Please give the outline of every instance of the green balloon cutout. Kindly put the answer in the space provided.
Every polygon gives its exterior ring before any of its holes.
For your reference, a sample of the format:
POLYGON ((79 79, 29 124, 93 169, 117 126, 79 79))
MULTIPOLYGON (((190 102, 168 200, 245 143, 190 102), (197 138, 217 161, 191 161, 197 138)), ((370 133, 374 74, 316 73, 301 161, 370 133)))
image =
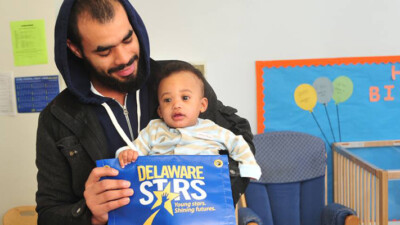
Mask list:
POLYGON ((346 76, 339 76, 341 77, 337 77, 333 82, 333 85, 334 89, 332 98, 333 98, 336 104, 338 104, 344 102, 349 99, 353 92, 353 83, 351 80, 351 79, 346 76))

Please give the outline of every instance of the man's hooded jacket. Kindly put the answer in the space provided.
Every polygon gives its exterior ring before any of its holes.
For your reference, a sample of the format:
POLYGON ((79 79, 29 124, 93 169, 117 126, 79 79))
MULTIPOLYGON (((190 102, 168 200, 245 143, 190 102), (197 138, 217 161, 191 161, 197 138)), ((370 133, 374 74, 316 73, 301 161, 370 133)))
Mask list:
MULTIPOLYGON (((145 127, 151 119, 156 117, 157 102, 155 85, 158 72, 169 61, 155 61, 150 58, 150 50, 148 36, 142 20, 128 0, 121 0, 140 45, 140 67, 147 80, 137 90, 133 90, 127 95, 125 112, 128 111, 128 117, 124 113, 124 108, 112 99, 97 95, 92 92, 89 77, 82 60, 76 57, 66 46, 69 15, 75 0, 64 0, 57 19, 55 30, 55 62, 67 86, 40 114, 37 135, 37 154, 36 158, 38 189, 36 196, 38 219, 38 224, 77 224, 91 224, 91 211, 87 208, 83 194, 86 181, 91 171, 95 166, 95 160, 114 157, 114 152, 119 148, 126 145, 112 123, 109 115, 102 105, 107 104, 124 132, 132 139, 136 138, 139 130, 145 127)), ((200 117, 210 119, 238 135, 242 135, 253 149, 252 135, 248 121, 237 116, 234 108, 224 106, 217 98, 211 87, 206 82, 205 87, 205 94, 209 102, 208 110, 200 117)), ((246 178, 240 178, 236 163, 230 160, 231 182, 234 201, 238 200, 240 193, 243 193, 248 181, 246 178)))

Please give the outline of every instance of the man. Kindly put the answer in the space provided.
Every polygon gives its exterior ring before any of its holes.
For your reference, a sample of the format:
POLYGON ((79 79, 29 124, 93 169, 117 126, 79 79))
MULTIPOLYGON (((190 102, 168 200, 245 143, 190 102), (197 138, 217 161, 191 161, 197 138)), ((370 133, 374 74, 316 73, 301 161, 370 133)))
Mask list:
MULTIPOLYGON (((142 20, 127 0, 65 0, 60 10, 55 29, 55 61, 68 87, 53 100, 40 115, 37 136, 37 155, 36 164, 38 168, 38 190, 36 195, 38 218, 38 224, 106 224, 108 220, 108 212, 129 203, 129 199, 134 193, 128 181, 120 180, 100 179, 106 176, 116 176, 118 172, 110 168, 95 168, 95 160, 114 157, 115 151, 126 144, 124 138, 134 139, 150 120, 156 117, 157 100, 155 87, 156 77, 164 62, 156 62, 150 58, 149 43, 146 30, 142 20), (119 131, 114 126, 112 120, 120 126, 119 131)), ((254 150, 250 128, 247 120, 237 117, 235 109, 225 106, 217 100, 212 88, 206 83, 206 96, 209 100, 209 108, 201 117, 210 119, 238 135, 242 135, 254 150)), ((231 163, 231 178, 234 201, 236 201, 247 185, 248 179, 241 179, 235 165, 231 163)))

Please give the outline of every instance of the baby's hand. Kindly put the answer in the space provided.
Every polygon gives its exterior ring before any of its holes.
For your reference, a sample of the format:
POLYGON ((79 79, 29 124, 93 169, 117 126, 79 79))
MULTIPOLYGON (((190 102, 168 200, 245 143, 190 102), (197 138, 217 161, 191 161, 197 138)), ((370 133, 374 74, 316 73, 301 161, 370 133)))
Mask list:
POLYGON ((122 151, 118 156, 118 157, 120 164, 121 168, 123 168, 128 164, 132 162, 135 162, 138 156, 138 153, 135 151, 131 149, 129 149, 122 151))

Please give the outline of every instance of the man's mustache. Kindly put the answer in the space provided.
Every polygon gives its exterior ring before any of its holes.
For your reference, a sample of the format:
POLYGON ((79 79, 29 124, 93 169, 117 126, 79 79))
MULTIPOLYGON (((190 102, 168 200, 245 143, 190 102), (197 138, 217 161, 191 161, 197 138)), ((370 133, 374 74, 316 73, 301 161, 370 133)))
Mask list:
POLYGON ((108 73, 109 74, 122 70, 126 67, 127 67, 133 64, 134 61, 139 58, 137 55, 134 55, 129 61, 127 64, 122 64, 116 67, 112 68, 107 71, 108 73))

